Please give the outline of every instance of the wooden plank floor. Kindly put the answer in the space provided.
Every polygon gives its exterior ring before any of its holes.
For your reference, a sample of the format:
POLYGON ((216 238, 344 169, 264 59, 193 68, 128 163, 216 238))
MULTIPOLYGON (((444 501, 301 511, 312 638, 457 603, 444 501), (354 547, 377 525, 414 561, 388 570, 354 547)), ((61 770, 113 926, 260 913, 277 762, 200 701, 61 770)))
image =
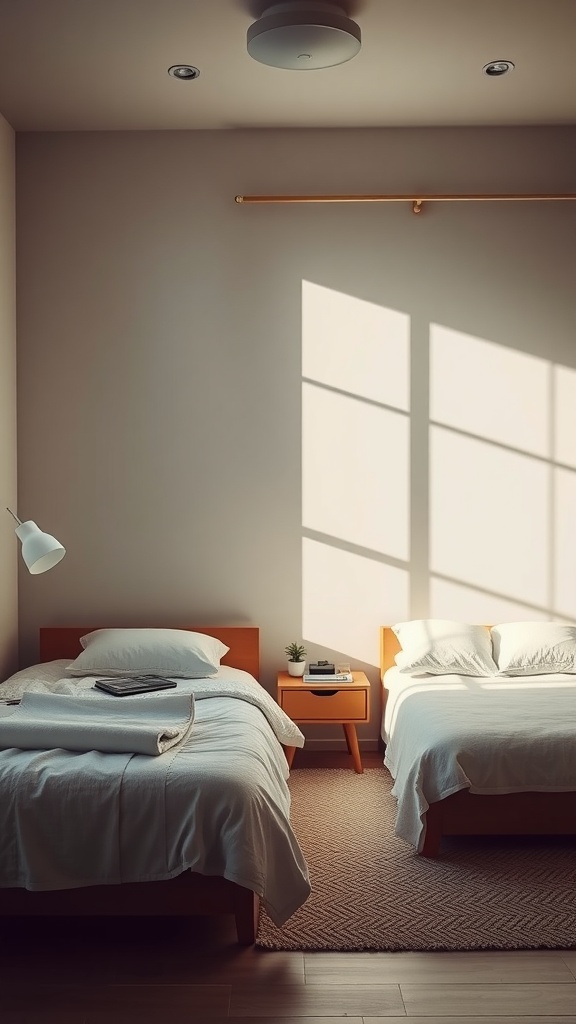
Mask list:
MULTIPOLYGON (((185 1024, 202 1021, 212 1024, 234 1019, 245 1024, 392 1024, 456 1024, 576 1024, 576 951, 429 953, 279 953, 237 946, 231 919, 187 919, 103 920, 27 921, 0 921, 0 1024, 185 1024)), ((297 764, 348 764, 347 756, 301 755, 297 764)), ((380 763, 379 755, 364 756, 364 763, 380 763)))

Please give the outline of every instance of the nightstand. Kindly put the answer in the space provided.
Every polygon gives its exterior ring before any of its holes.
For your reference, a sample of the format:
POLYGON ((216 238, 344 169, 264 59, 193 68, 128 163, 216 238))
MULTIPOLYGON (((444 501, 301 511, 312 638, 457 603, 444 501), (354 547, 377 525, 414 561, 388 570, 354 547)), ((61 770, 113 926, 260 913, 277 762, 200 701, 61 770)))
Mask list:
MULTIPOLYGON (((277 700, 280 706, 293 721, 299 724, 341 724, 345 735, 348 751, 352 756, 354 769, 358 774, 363 772, 356 731, 356 723, 367 723, 370 718, 370 683, 363 671, 352 671, 353 683, 321 682, 315 683, 305 682, 284 672, 278 673, 277 690, 277 700)), ((284 747, 288 763, 291 768, 296 747, 284 747)))

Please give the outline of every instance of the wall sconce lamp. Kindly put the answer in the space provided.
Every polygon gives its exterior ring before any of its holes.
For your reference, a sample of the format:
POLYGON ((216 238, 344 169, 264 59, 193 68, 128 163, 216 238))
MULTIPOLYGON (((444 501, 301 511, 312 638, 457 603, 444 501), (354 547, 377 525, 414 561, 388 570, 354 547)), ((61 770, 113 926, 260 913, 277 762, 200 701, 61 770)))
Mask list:
POLYGON ((66 553, 66 549, 62 546, 56 538, 40 530, 36 523, 32 521, 22 522, 10 509, 6 508, 18 525, 15 532, 22 544, 22 557, 28 569, 31 574, 39 574, 48 570, 60 562, 66 553))

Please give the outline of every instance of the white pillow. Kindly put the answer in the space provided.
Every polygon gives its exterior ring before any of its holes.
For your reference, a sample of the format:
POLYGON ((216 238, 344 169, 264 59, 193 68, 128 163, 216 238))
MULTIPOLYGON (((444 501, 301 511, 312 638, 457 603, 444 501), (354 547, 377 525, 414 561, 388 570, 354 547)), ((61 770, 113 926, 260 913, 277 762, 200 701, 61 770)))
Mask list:
POLYGON ((500 624, 492 628, 494 656, 498 666, 498 676, 517 676, 553 673, 565 673, 576 674, 576 626, 557 623, 528 621, 500 624))
POLYGON ((492 657, 491 635, 486 627, 449 620, 426 619, 408 621, 391 626, 403 649, 397 654, 395 660, 401 672, 407 674, 454 674, 470 676, 493 676, 497 674, 497 667, 492 657))
POLYGON ((218 671, 221 659, 230 649, 215 637, 200 633, 168 628, 109 628, 96 630, 82 637, 80 641, 84 649, 65 671, 72 676, 98 675, 109 676, 135 676, 143 674, 152 674, 181 678, 198 678, 214 676, 218 671))

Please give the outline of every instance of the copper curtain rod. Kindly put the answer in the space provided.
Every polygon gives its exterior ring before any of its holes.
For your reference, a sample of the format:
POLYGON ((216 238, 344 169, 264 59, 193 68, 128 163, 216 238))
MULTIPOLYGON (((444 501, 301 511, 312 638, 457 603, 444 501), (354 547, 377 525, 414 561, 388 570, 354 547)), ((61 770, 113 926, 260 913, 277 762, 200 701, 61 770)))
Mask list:
POLYGON ((400 195, 396 194, 384 195, 281 195, 235 195, 235 202, 239 204, 248 204, 279 203, 283 204, 296 203, 360 203, 410 202, 414 213, 420 213, 424 202, 531 201, 576 201, 576 193, 557 194, 535 193, 533 194, 440 194, 400 195))

